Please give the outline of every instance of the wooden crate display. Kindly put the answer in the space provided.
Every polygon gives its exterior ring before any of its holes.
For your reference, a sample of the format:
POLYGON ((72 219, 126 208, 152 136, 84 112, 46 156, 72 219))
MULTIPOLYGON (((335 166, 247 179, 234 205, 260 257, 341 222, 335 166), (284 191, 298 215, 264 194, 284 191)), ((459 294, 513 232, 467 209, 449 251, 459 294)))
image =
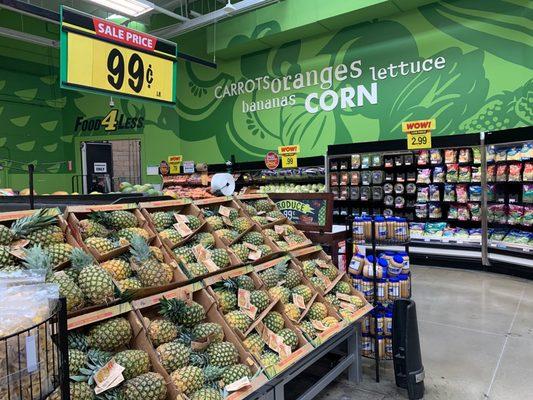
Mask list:
POLYGON ((137 220, 138 227, 145 231, 145 237, 148 243, 152 242, 156 236, 149 224, 138 208, 136 204, 117 204, 115 205, 100 205, 78 206, 70 206, 66 208, 65 217, 71 229, 76 240, 85 251, 91 253, 100 262, 114 258, 128 251, 130 246, 127 241, 119 242, 118 246, 109 251, 101 253, 94 247, 87 244, 87 239, 83 237, 82 231, 80 228, 80 221, 87 219, 92 212, 102 212, 125 211, 133 214, 137 220))
MULTIPOLYGON (((252 376, 247 382, 243 382, 243 386, 237 390, 228 392, 226 399, 233 400, 239 400, 245 398, 267 382, 267 378, 260 370, 252 357, 249 353, 243 346, 240 340, 229 326, 225 323, 224 319, 215 306, 215 301, 207 292, 200 283, 196 283, 163 293, 134 301, 132 305, 135 310, 139 322, 143 327, 146 332, 150 331, 150 323, 146 318, 152 321, 161 318, 159 311, 160 298, 164 297, 167 299, 178 299, 188 301, 193 301, 201 305, 205 311, 206 318, 201 322, 206 322, 215 323, 221 326, 224 333, 224 340, 233 344, 239 355, 239 363, 249 366, 252 376)), ((158 360, 161 373, 169 384, 171 398, 185 400, 190 393, 182 393, 172 380, 172 371, 168 372, 158 360)), ((209 339, 191 343, 199 353, 204 352, 209 345, 209 339)), ((157 351, 158 347, 152 341, 151 348, 152 353, 159 361, 159 356, 157 351)), ((149 332, 148 339, 150 340, 149 332)))
POLYGON ((334 266, 330 257, 324 252, 320 246, 314 246, 297 250, 290 253, 305 275, 307 271, 303 263, 315 260, 321 260, 315 269, 309 268, 310 272, 306 275, 310 282, 323 297, 327 300, 332 296, 336 299, 334 307, 344 320, 348 322, 353 322, 361 318, 369 312, 373 307, 365 298, 363 294, 354 288, 350 279, 347 274, 339 270, 334 266), (324 266, 337 269, 337 276, 328 278, 325 274, 321 272, 324 266), (341 284, 343 290, 339 293, 341 284))

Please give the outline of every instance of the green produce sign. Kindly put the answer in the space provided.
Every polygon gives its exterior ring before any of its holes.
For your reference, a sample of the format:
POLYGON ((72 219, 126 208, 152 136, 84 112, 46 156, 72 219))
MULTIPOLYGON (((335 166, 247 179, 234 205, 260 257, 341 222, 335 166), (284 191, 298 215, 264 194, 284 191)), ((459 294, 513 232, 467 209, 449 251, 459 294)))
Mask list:
POLYGON ((332 195, 325 193, 310 194, 302 193, 273 193, 269 195, 279 209, 288 219, 296 224, 300 229, 311 230, 317 230, 321 229, 326 230, 331 230, 332 195))

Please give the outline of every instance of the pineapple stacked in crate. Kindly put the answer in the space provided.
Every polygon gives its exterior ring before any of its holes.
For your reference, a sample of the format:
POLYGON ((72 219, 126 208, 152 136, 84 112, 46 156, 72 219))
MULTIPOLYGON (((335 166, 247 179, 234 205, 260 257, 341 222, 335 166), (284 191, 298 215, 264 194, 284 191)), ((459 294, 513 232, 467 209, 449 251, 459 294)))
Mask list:
POLYGON ((0 225, 0 235, 4 244, 0 246, 0 257, 4 266, 0 271, 0 274, 8 274, 21 270, 27 270, 45 275, 46 282, 58 285, 60 295, 65 297, 67 302, 67 312, 71 314, 81 312, 89 307, 105 305, 115 300, 115 286, 110 276, 98 264, 92 255, 84 252, 74 240, 66 223, 57 209, 41 209, 43 210, 6 213, 2 213, 0 217, 6 224, 0 225))
MULTIPOLYGON (((285 369, 310 351, 309 344, 304 338, 294 324, 299 314, 299 307, 292 303, 293 297, 290 289, 284 284, 288 281, 297 293, 301 293, 306 297, 310 293, 309 302, 313 297, 313 293, 310 287, 299 286, 300 282, 296 272, 288 269, 289 257, 283 257, 252 267, 242 267, 248 269, 232 279, 238 287, 241 293, 237 300, 241 302, 242 307, 236 311, 230 311, 225 315, 226 321, 236 329, 244 344, 255 357, 264 369, 269 377, 273 377, 285 369), (265 291, 270 298, 270 303, 255 320, 242 318, 247 315, 250 305, 259 311, 268 301, 263 298, 265 291), (242 292, 247 292, 246 296, 242 296, 242 292)), ((211 288, 219 297, 219 307, 223 309, 227 297, 233 302, 234 297, 230 297, 223 292, 227 289, 212 284, 211 288)))
POLYGON ((251 225, 244 233, 236 235, 228 229, 223 229, 216 232, 217 236, 226 244, 239 261, 241 263, 251 263, 256 264, 261 263, 275 256, 278 252, 277 247, 270 238, 262 234, 262 230, 255 225, 251 225))
POLYGON ((266 228, 271 226, 275 223, 284 223, 287 219, 285 215, 278 210, 274 202, 266 195, 243 195, 237 197, 237 200, 246 214, 257 224, 262 228, 266 228))
POLYGON ((239 262, 226 248, 226 246, 217 236, 213 234, 199 208, 187 200, 170 201, 142 204, 143 212, 152 223, 165 247, 179 264, 184 273, 188 279, 200 278, 210 274, 218 272, 238 264, 239 262))
POLYGON ((226 324, 214 305, 214 301, 201 286, 200 282, 132 303, 140 320, 144 326, 160 364, 163 369, 166 380, 170 382, 172 398, 179 398, 184 395, 193 400, 232 398, 236 399, 244 397, 265 383, 266 379, 259 371, 249 354, 242 346, 235 334, 226 324))
MULTIPOLYGON (((170 398, 170 392, 165 379, 164 370, 160 365, 148 339, 134 312, 130 311, 68 332, 68 349, 70 384, 70 400, 84 400, 97 398, 102 399, 120 399, 161 400, 170 398)), ((52 399, 59 399, 59 392, 52 395, 52 399)))
POLYGON ((324 252, 320 246, 314 246, 290 252, 295 260, 300 266, 304 275, 322 296, 329 306, 333 307, 345 321, 350 322, 358 320, 372 309, 372 306, 368 303, 363 294, 355 290, 348 276, 333 265, 331 258, 324 252))
POLYGON ((134 204, 124 204, 122 205, 71 206, 66 208, 66 218, 76 239, 85 250, 92 253, 98 261, 104 261, 128 251, 132 238, 140 235, 147 243, 151 243, 155 236, 148 223, 134 204))

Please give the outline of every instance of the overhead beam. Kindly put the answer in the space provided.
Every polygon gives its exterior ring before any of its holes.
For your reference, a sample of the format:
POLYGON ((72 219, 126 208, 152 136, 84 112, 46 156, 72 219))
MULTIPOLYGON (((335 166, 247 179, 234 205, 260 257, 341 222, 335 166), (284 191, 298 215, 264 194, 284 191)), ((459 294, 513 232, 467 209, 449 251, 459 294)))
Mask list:
POLYGON ((203 16, 203 14, 201 14, 193 10, 190 10, 189 13, 192 17, 197 18, 203 16))
POLYGON ((232 16, 270 5, 271 4, 279 2, 281 0, 243 0, 233 5, 235 11, 228 13, 223 8, 203 15, 185 22, 167 27, 158 29, 151 32, 150 33, 156 36, 168 39, 174 38, 180 35, 191 31, 214 23, 232 16))

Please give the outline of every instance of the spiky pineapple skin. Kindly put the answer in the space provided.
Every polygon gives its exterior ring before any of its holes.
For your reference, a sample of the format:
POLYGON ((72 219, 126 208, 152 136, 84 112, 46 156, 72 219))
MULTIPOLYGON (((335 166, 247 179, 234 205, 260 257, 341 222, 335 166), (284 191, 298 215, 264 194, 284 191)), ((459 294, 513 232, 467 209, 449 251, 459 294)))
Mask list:
POLYGON ((236 309, 238 300, 236 294, 227 290, 222 290, 220 291, 216 291, 216 293, 220 310, 225 314, 236 309))
POLYGON ((194 253, 192 249, 188 247, 180 247, 173 250, 174 254, 184 262, 187 263, 192 263, 196 262, 196 257, 195 259, 194 253))
POLYGON ((292 293, 297 294, 303 297, 306 304, 311 300, 313 293, 311 289, 307 286, 302 284, 303 285, 298 285, 292 289, 292 293))
POLYGON ((219 391, 213 388, 205 387, 207 388, 203 388, 196 391, 190 396, 190 400, 223 400, 223 398, 219 391))
POLYGON ((171 380, 176 387, 179 391, 188 395, 202 388, 205 382, 205 377, 201 369, 197 367, 193 366, 187 366, 176 370, 172 372, 170 376, 171 380))
POLYGON ((183 367, 187 365, 189 361, 189 358, 191 353, 191 349, 183 344, 176 341, 172 341, 167 343, 162 344, 155 349, 159 357, 161 364, 165 369, 169 373, 175 370, 183 367))
POLYGON ((335 286, 333 290, 335 293, 339 293, 349 295, 351 294, 351 287, 348 283, 343 281, 339 281, 335 286))
POLYGON ((144 287, 163 286, 171 282, 172 278, 167 268, 162 264, 158 262, 154 259, 144 262, 144 263, 136 269, 137 276, 144 287))
POLYGON ((61 264, 69 260, 72 252, 73 248, 70 244, 66 243, 55 243, 45 248, 45 252, 47 253, 50 258, 52 265, 56 265, 61 264))
POLYGON ((138 226, 138 221, 135 215, 131 212, 124 210, 117 210, 109 212, 109 222, 112 228, 118 230, 125 228, 132 228, 138 226))
POLYGON ((212 343, 224 341, 224 332, 222 326, 216 323, 210 322, 205 323, 201 323, 197 325, 193 328, 192 333, 195 338, 200 339, 210 336, 212 343))
POLYGON ((122 374, 126 380, 134 378, 142 374, 149 372, 151 366, 148 354, 143 350, 130 349, 122 351, 114 355, 115 361, 120 365, 125 368, 122 374))
POLYGON ((242 241, 248 243, 258 246, 265 244, 263 236, 260 232, 252 231, 247 233, 242 237, 242 241))
POLYGON ((113 351, 127 344, 132 339, 132 330, 128 321, 122 317, 116 317, 97 324, 91 327, 88 333, 87 338, 89 346, 104 351, 113 351))
POLYGON ((107 253, 111 251, 115 248, 114 244, 108 239, 106 238, 94 237, 90 237, 85 240, 85 244, 89 247, 91 247, 95 249, 98 253, 103 254, 107 253))
POLYGON ((305 260, 303 263, 303 272, 306 277, 309 278, 313 277, 315 270, 318 267, 315 260, 305 260))
POLYGON ((172 228, 168 228, 160 232, 159 233, 160 238, 169 240, 172 245, 175 245, 180 242, 183 238, 178 231, 172 228))
POLYGON ((248 218, 244 217, 239 217, 234 220, 233 223, 234 228, 241 234, 243 233, 250 228, 251 228, 252 224, 250 220, 248 218))
POLYGON ((239 235, 240 234, 236 231, 231 229, 224 228, 216 231, 215 232, 220 238, 224 238, 226 241, 231 242, 235 240, 239 235))
POLYGON ((314 302, 311 306, 307 314, 307 317, 311 320, 322 320, 328 316, 328 312, 327 308, 323 303, 319 302, 314 302))
POLYGON ((286 345, 291 347, 291 350, 295 350, 297 348, 299 340, 297 334, 293 331, 287 328, 285 328, 278 332, 277 334, 283 338, 283 341, 286 345))
POLYGON ((249 367, 243 364, 237 364, 227 367, 222 374, 222 380, 224 383, 224 385, 228 385, 242 378, 247 377, 249 378, 253 375, 249 367))
POLYGON ((118 237, 124 239, 128 242, 131 242, 132 238, 136 235, 143 237, 147 242, 150 238, 150 233, 146 230, 142 228, 136 227, 131 227, 129 228, 124 228, 118 231, 117 234, 118 237))
POLYGON ((263 322, 267 328, 274 332, 275 333, 277 333, 283 329, 285 325, 285 322, 282 316, 279 312, 275 311, 271 311, 263 318, 263 322))
POLYGON ((256 333, 251 333, 243 342, 244 345, 252 354, 259 355, 262 353, 265 346, 266 345, 264 341, 260 336, 260 335, 256 333))
POLYGON ((78 279, 78 285, 88 300, 93 304, 102 304, 114 299, 114 285, 111 277, 106 270, 105 270, 98 265, 92 265, 82 269, 79 274, 78 279))
POLYGON ((290 302, 290 297, 291 293, 290 289, 287 288, 283 286, 276 286, 269 289, 268 292, 271 298, 275 300, 279 300, 282 304, 286 304, 290 302))
POLYGON ((264 351, 260 358, 260 361, 262 365, 266 368, 277 364, 280 362, 280 358, 278 354, 271 351, 264 351))
POLYGON ((95 398, 93 389, 85 382, 70 382, 70 400, 92 400, 95 398))
POLYGON ((224 229, 225 225, 223 219, 219 216, 211 216, 206 218, 206 222, 210 225, 213 230, 216 231, 222 229, 224 229))
POLYGON ((244 332, 248 329, 252 322, 250 318, 242 312, 238 310, 234 310, 226 314, 225 317, 229 325, 234 328, 242 332, 244 332))
POLYGON ((59 291, 60 295, 66 298, 68 312, 80 309, 84 307, 85 303, 85 297, 83 292, 77 284, 63 271, 55 272, 50 278, 48 278, 47 282, 52 283, 56 283, 59 287, 59 291))
POLYGON ((244 245, 240 243, 236 243, 238 244, 233 244, 230 248, 239 259, 243 262, 247 260, 250 253, 250 249, 249 249, 244 245))
POLYGON ((271 211, 273 207, 271 203, 268 200, 264 199, 260 199, 256 201, 253 206, 259 212, 267 212, 271 211))
POLYGON ((228 254, 226 250, 224 249, 217 249, 210 250, 210 254, 211 258, 218 268, 223 268, 227 267, 230 263, 230 259, 228 254))
POLYGON ((250 300, 251 304, 258 308, 258 312, 261 312, 267 308, 270 303, 270 299, 268 295, 265 291, 261 290, 255 290, 250 293, 250 300))
POLYGON ((250 291, 255 289, 255 285, 253 280, 250 276, 246 275, 242 275, 235 278, 235 281, 237 285, 237 287, 246 290, 250 291))
POLYGON ((270 268, 258 274, 260 277, 264 284, 267 288, 271 288, 277 285, 279 280, 280 280, 280 277, 278 273, 275 268, 270 268))
POLYGON ((32 245, 40 244, 45 247, 50 245, 64 242, 64 238, 62 228, 56 225, 51 225, 32 232, 26 235, 26 239, 28 239, 32 245))
POLYGON ((213 343, 207 348, 207 352, 209 356, 210 362, 212 365, 220 367, 227 367, 235 364, 238 362, 239 354, 235 346, 230 342, 221 342, 217 343, 213 343))
POLYGON ((196 235, 194 239, 195 243, 200 244, 205 247, 210 247, 215 246, 216 242, 215 238, 211 233, 207 232, 201 232, 196 235))
POLYGON ((146 400, 164 400, 167 395, 167 389, 165 379, 160 374, 153 372, 148 372, 138 376, 125 382, 123 388, 123 392, 125 399, 146 400))
POLYGON ((191 263, 186 265, 186 267, 185 267, 187 271, 192 277, 196 277, 208 274, 209 272, 208 268, 203 264, 201 263, 191 263))
POLYGON ((151 217, 154 225, 157 230, 160 231, 170 227, 175 223, 175 219, 172 213, 163 211, 159 211, 151 214, 151 217))
POLYGON ((117 284, 118 288, 119 286, 119 290, 123 292, 127 290, 135 290, 140 289, 142 288, 142 284, 138 278, 136 277, 131 277, 118 281, 117 284))
POLYGON ((155 347, 160 345, 171 341, 177 338, 178 334, 178 330, 174 324, 168 320, 164 319, 155 319, 150 322, 148 328, 148 335, 155 347))
POLYGON ((293 268, 287 270, 287 272, 285 276, 285 283, 284 285, 290 289, 292 289, 297 286, 301 283, 302 277, 301 273, 295 269, 291 269, 293 268))
POLYGON ((80 368, 84 367, 87 361, 87 357, 86 353, 80 350, 76 349, 69 349, 68 353, 69 365, 69 376, 74 376, 80 374, 80 368))
POLYGON ((100 266, 110 274, 113 279, 120 281, 130 277, 132 274, 131 266, 128 262, 122 259, 112 259, 101 264, 100 266))
POLYGON ((305 320, 301 322, 299 326, 302 331, 308 336, 312 339, 316 338, 317 334, 317 331, 309 320, 305 320))
POLYGON ((293 303, 289 303, 284 305, 284 311, 288 318, 294 321, 296 321, 300 318, 301 312, 300 314, 300 309, 295 305, 293 303))

